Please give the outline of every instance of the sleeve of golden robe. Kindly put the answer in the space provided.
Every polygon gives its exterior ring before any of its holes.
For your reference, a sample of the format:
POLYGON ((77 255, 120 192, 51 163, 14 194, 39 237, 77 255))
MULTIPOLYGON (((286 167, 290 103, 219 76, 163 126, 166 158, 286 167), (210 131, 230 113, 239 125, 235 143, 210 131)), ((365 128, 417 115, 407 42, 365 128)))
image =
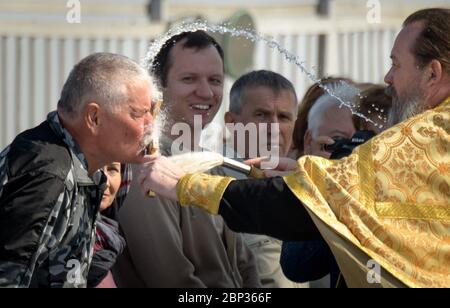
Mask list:
MULTIPOLYGON (((406 285, 412 287, 450 287, 450 98, 436 109, 428 111, 388 130, 357 149, 351 156, 335 162, 315 157, 303 157, 296 172, 285 178, 286 184, 303 204, 334 232, 352 243, 378 263, 386 270, 406 285)), ((186 204, 196 204, 217 215, 221 198, 232 179, 220 178, 211 179, 204 175, 190 175, 183 179, 178 187, 178 196, 186 204)))
POLYGON ((312 157, 305 157, 299 160, 299 170, 285 179, 286 183, 307 208, 328 226, 362 250, 402 282, 411 287, 450 287, 450 99, 437 108, 426 112, 388 130, 357 149, 350 157, 337 161, 333 161, 312 157))

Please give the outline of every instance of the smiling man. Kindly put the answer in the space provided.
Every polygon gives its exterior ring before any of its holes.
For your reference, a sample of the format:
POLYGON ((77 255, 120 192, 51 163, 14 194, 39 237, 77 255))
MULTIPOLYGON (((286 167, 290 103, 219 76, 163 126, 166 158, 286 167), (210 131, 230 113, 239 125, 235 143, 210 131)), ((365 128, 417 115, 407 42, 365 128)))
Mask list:
POLYGON ((223 53, 221 49, 211 41, 207 40, 206 37, 194 37, 187 39, 183 42, 174 45, 169 54, 164 57, 164 51, 155 60, 155 74, 161 78, 160 82, 163 89, 163 100, 162 113, 167 115, 165 128, 170 129, 173 124, 183 122, 188 124, 192 129, 194 126, 194 115, 201 115, 203 127, 212 121, 222 103, 224 82, 223 53))
MULTIPOLYGON (((119 260, 116 273, 119 287, 179 287, 192 288, 217 287, 259 287, 255 258, 243 241, 242 236, 233 232, 226 226, 221 217, 214 216, 195 208, 181 208, 178 203, 161 197, 149 198, 140 193, 138 182, 134 181, 120 216, 120 221, 128 243, 126 254, 119 260)), ((187 124, 194 131, 194 116, 202 116, 203 127, 212 121, 221 104, 224 78, 223 51, 213 38, 201 31, 184 33, 171 38, 163 47, 154 60, 153 72, 161 85, 164 100, 161 112, 164 117, 163 135, 160 146, 162 154, 170 156, 172 145, 177 137, 171 134, 172 126, 179 123, 187 124)), ((224 175, 224 169, 216 168, 213 173, 224 175)), ((192 144, 195 148, 199 144, 192 144)))

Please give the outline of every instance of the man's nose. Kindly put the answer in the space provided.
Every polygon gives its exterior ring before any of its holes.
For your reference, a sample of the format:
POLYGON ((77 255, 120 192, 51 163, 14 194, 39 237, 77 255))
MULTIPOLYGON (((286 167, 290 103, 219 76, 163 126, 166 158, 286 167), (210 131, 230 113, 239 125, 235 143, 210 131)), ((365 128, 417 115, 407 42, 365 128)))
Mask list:
POLYGON ((272 124, 279 124, 280 122, 278 116, 274 115, 273 115, 269 117, 268 126, 270 131, 272 124))
POLYGON ((269 137, 272 133, 272 127, 273 125, 277 125, 279 122, 279 120, 277 116, 271 116, 267 119, 267 123, 265 123, 266 127, 266 130, 269 137))
POLYGON ((392 85, 392 67, 385 76, 384 78, 384 82, 389 85, 392 85))
POLYGON ((196 94, 200 97, 209 99, 213 97, 214 95, 213 90, 212 92, 211 86, 207 80, 200 80, 197 85, 196 92, 196 94))
POLYGON ((111 179, 109 174, 107 173, 109 172, 105 172, 106 180, 105 186, 105 190, 109 189, 111 183, 110 182, 111 179))
POLYGON ((153 114, 150 112, 146 113, 146 114, 144 118, 144 126, 146 127, 152 124, 153 120, 153 114))

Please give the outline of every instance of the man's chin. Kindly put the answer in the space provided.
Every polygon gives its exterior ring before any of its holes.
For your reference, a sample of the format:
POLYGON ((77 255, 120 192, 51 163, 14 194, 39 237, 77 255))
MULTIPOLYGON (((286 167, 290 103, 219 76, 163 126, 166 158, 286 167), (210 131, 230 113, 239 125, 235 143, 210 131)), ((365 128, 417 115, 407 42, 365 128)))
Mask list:
POLYGON ((393 110, 391 110, 389 114, 388 119, 387 127, 392 127, 400 123, 401 121, 399 115, 393 110))
POLYGON ((389 127, 391 127, 407 120, 425 111, 424 104, 424 99, 417 97, 407 102, 400 102, 397 97, 393 99, 392 107, 388 119, 389 127))
POLYGON ((132 164, 141 164, 145 162, 145 157, 146 155, 150 155, 149 153, 147 154, 145 152, 141 152, 139 155, 131 159, 130 159, 129 163, 132 164))
POLYGON ((141 164, 144 162, 144 158, 146 154, 144 151, 138 151, 140 152, 136 152, 136 154, 132 155, 123 156, 119 159, 115 161, 120 161, 121 163, 130 164, 141 164))

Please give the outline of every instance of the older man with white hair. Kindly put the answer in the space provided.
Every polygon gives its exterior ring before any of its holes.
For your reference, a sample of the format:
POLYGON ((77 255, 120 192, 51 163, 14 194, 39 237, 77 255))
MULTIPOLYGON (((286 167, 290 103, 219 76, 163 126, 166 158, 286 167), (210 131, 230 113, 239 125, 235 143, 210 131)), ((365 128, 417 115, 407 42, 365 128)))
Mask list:
POLYGON ((304 137, 304 155, 313 155, 328 158, 330 157, 332 153, 326 151, 324 145, 329 144, 333 144, 336 139, 350 139, 356 131, 352 119, 352 112, 349 107, 344 106, 335 98, 326 93, 319 98, 314 104, 308 114, 308 128, 304 137))

